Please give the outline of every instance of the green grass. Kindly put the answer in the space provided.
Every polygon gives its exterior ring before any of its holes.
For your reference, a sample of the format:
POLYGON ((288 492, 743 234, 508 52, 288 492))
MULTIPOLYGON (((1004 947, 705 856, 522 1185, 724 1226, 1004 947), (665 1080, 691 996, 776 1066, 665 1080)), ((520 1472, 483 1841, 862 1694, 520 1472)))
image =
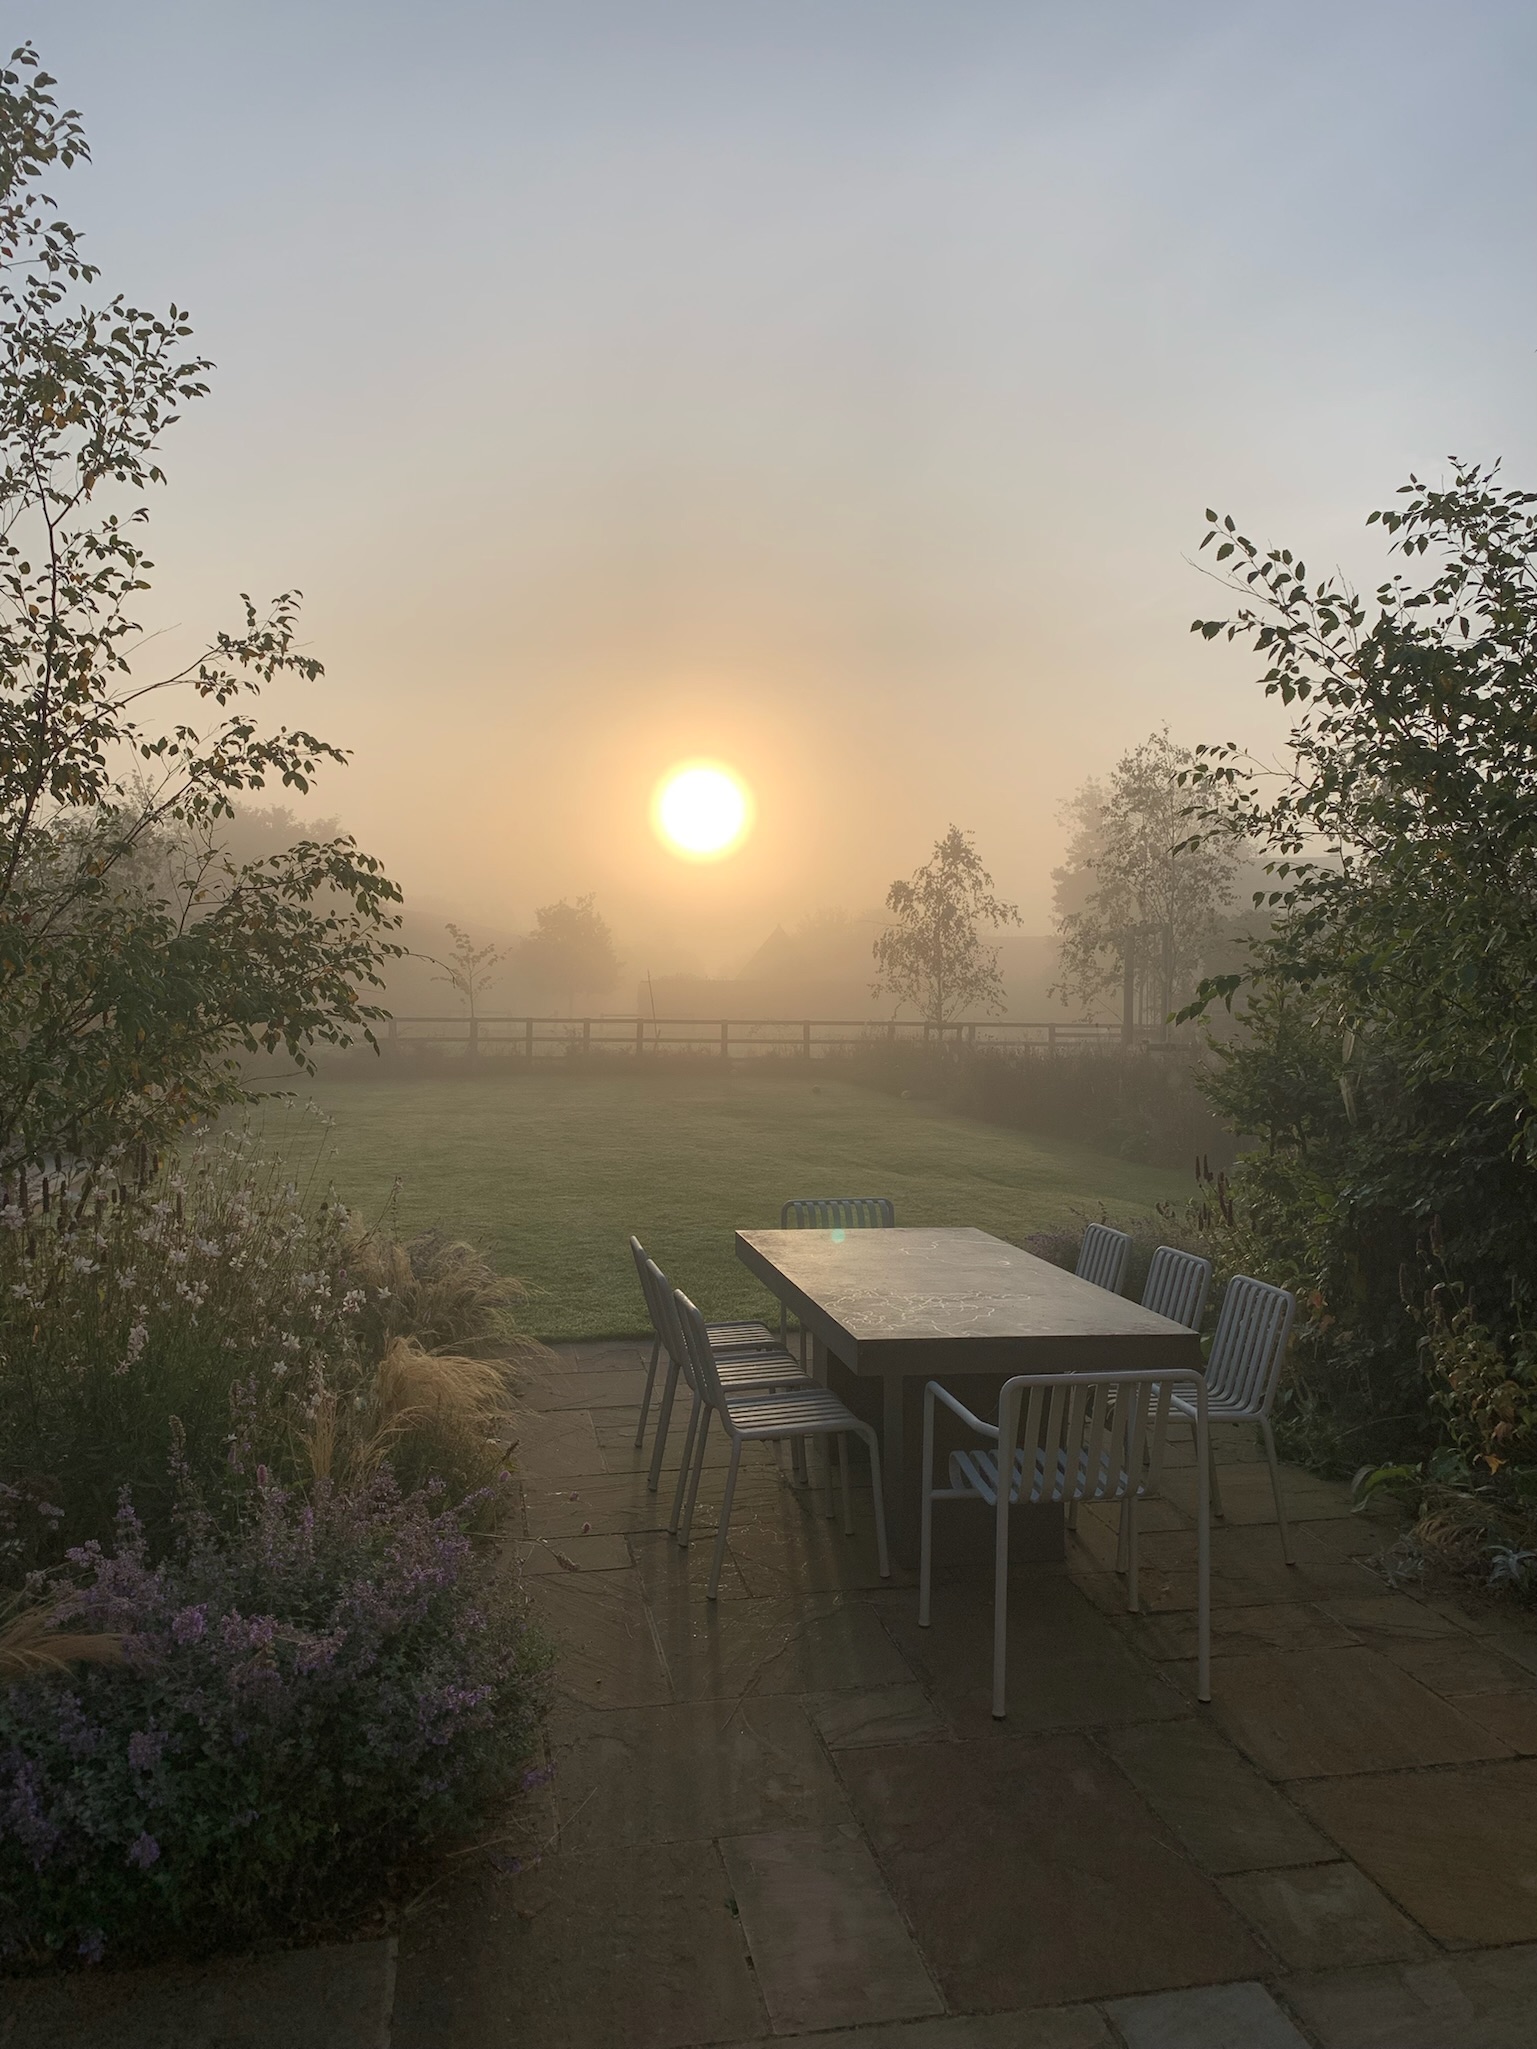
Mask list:
POLYGON ((473 1241, 532 1291, 523 1319, 529 1332, 552 1339, 634 1332, 643 1327, 642 1303, 625 1241, 632 1231, 713 1317, 764 1315, 769 1299, 733 1257, 733 1229, 776 1225, 784 1198, 817 1194, 887 1194, 895 1200, 898 1224, 974 1225, 1015 1240, 1086 1211, 1127 1215, 1189 1192, 1181 1174, 1106 1157, 1067 1143, 1006 1130, 838 1082, 760 1077, 739 1069, 720 1076, 512 1075, 487 1079, 315 1083, 306 1091, 332 1122, 328 1168, 341 1198, 372 1221, 393 1205, 397 1227, 406 1232, 434 1226, 473 1241))

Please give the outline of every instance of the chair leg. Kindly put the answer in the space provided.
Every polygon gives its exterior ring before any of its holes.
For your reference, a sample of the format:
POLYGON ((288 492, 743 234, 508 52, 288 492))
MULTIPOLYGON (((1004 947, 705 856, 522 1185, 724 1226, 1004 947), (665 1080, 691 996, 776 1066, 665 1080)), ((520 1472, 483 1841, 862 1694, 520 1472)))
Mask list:
MULTIPOLYGON (((1210 1502, 1207 1486, 1198 1485, 1198 1701, 1209 1704, 1211 1697, 1210 1656, 1210 1502)), ((1205 1469, 1206 1463, 1198 1454, 1198 1469, 1205 1469)))
POLYGON ((1124 1510, 1127 1559, 1127 1599, 1128 1612, 1139 1613, 1139 1591, 1138 1572, 1139 1564, 1137 1498, 1135 1494, 1127 1494, 1124 1510))
POLYGON ((1288 1524, 1284 1509, 1273 1433, 1268 1417, 1261 1417, 1260 1424, 1268 1459, 1284 1560, 1287 1565, 1295 1567, 1296 1562, 1293 1555, 1288 1524))
POLYGON ((837 1442, 840 1479, 845 1534, 851 1537, 854 1533, 854 1523, 850 1485, 847 1440, 847 1433, 840 1433, 837 1442))
POLYGON ((1115 1569, 1117 1573, 1124 1576, 1127 1570, 1128 1530, 1128 1520, 1127 1497, 1123 1497, 1118 1524, 1118 1537, 1115 1569))
POLYGON ((684 1518, 678 1539, 680 1545, 686 1547, 689 1542, 703 1465, 707 1439, 714 1411, 706 1404, 701 1420, 701 1425, 698 1435, 684 1518))
POLYGON ((1215 1454, 1215 1444, 1210 1435, 1210 1426, 1208 1425, 1207 1463, 1210 1483, 1212 1512, 1220 1521, 1225 1519, 1215 1454))
POLYGON ((648 1491, 657 1491, 679 1377, 678 1364, 669 1358, 668 1370, 664 1383, 657 1423, 653 1453, 647 1481, 648 1491))
POLYGON ((669 1532, 676 1536, 680 1526, 688 1482, 692 1467, 694 1448, 703 1404, 696 1393, 693 1397, 689 1422, 683 1449, 671 1516, 668 1526, 669 1532))
POLYGON ((634 1442, 636 1449, 641 1447, 658 1367, 661 1346, 659 1335, 653 1343, 634 1442))
POLYGON ((717 1599, 719 1581, 726 1554, 727 1533, 740 1461, 741 1439, 733 1439, 730 1463, 720 1514, 718 1531, 706 1593, 709 1600, 717 1599))
POLYGON ((918 1621, 921 1628, 930 1626, 930 1605, 932 1542, 934 1406, 932 1396, 925 1392, 921 1474, 920 1572, 918 1621))
POLYGON ((884 1579, 890 1578, 890 1564, 883 1501, 878 1443, 873 1429, 866 1428, 861 1434, 868 1448, 871 1465, 873 1504, 875 1519, 879 1576, 884 1579))
POLYGON ((1008 1569, 1008 1479, 1001 1475, 996 1514, 995 1537, 995 1601, 992 1714, 995 1719, 1005 1718, 1005 1683, 1007 1627, 1008 1569))

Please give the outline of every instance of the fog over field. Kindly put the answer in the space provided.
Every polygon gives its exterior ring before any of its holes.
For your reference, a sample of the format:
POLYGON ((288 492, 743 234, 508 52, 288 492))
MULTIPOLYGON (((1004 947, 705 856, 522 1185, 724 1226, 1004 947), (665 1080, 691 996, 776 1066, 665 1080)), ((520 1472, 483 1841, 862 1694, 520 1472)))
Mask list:
POLYGON ((271 0, 260 8, 58 0, 31 27, 67 101, 86 112, 95 160, 59 193, 108 277, 148 305, 175 298, 217 364, 212 394, 169 439, 147 617, 162 664, 232 613, 236 592, 301 587, 325 683, 276 690, 270 708, 354 750, 298 814, 339 817, 406 887, 414 943, 431 948, 452 918, 489 943, 527 933, 539 906, 592 893, 624 965, 605 1004, 628 1008, 640 978, 769 974, 854 987, 887 888, 958 822, 1023 918, 1005 966, 1018 1006, 1037 1008, 1065 798, 1159 728, 1181 741, 1276 738, 1246 660, 1187 631, 1222 600, 1190 563, 1210 504, 1372 584, 1384 557, 1361 523, 1411 469, 1438 476, 1448 454, 1503 457, 1519 480, 1533 455, 1530 99, 1537 26, 1514 0, 1266 8, 872 0, 548 5, 271 0), (724 859, 686 861, 652 829, 657 779, 695 758, 726 764, 753 799, 752 826, 724 859))

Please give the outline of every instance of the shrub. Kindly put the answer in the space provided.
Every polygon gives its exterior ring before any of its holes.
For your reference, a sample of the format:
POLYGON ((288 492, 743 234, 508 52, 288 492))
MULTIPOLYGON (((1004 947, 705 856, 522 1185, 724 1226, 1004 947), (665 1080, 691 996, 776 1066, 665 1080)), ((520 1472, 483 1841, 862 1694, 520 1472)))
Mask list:
POLYGON ((464 1373, 415 1367, 412 1400, 402 1400, 400 1371, 380 1365, 402 1338, 424 1336, 430 1345, 473 1343, 499 1333, 502 1306, 517 1293, 466 1247, 428 1236, 402 1246, 363 1229, 310 1181, 303 1194, 281 1159, 262 1154, 250 1132, 207 1137, 158 1175, 144 1166, 134 1185, 74 1186, 64 1174, 12 1185, 0 1227, 0 1584, 109 1529, 124 1484, 156 1544, 168 1536, 175 1489, 168 1458, 174 1418, 181 1466, 193 1476, 211 1513, 230 1514, 248 1493, 257 1464, 288 1477, 309 1476, 308 1437, 327 1418, 351 1440, 384 1427, 395 1463, 413 1481, 435 1471, 458 1492, 483 1485, 498 1456, 487 1441, 495 1367, 480 1367, 472 1401, 464 1373))
POLYGON ((1234 1140, 1198 1092, 1196 1062, 1184 1051, 1057 1050, 925 1045, 873 1038, 865 1045, 832 1057, 829 1071, 873 1088, 940 1100, 946 1108, 996 1124, 1057 1136, 1124 1157, 1157 1164, 1188 1164, 1198 1156, 1214 1156, 1223 1165, 1233 1158, 1234 1140))
MULTIPOLYGON (((1080 1211, 1074 1224, 1032 1234, 1021 1241, 1023 1249, 1071 1272, 1076 1265, 1085 1224, 1096 1221, 1125 1232, 1133 1239, 1123 1291, 1129 1299, 1140 1300, 1154 1251, 1163 1245, 1211 1256, 1212 1248, 1200 1228, 1194 1203, 1183 1214, 1171 1204, 1158 1204, 1154 1217, 1114 1218, 1102 1210, 1096 1217, 1080 1211)), ((1214 1325, 1218 1292, 1214 1287, 1208 1298, 1206 1324, 1214 1325)))
POLYGON ((440 1488, 402 1495, 386 1466, 351 1494, 318 1482, 308 1498, 280 1487, 262 1469, 232 1537, 184 1497, 181 1534, 166 1558, 153 1565, 144 1526, 124 1500, 111 1550, 89 1543, 38 1586, 60 1631, 120 1632, 122 1662, 23 1678, 0 1689, 0 1953, 17 1963, 70 1954, 92 1959, 197 1950, 339 1926, 431 1834, 469 1825, 526 1777, 538 1730, 544 1653, 528 1629, 516 1580, 473 1547, 465 1506, 444 1507, 440 1488))

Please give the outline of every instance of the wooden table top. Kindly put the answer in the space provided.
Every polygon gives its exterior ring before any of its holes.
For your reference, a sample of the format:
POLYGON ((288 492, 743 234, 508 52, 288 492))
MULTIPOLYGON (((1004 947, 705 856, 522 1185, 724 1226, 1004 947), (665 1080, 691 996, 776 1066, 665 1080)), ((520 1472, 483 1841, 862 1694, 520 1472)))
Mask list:
POLYGON ((1107 1371, 1200 1366, 1197 1334, 1120 1296, 1116 1296, 979 1229, 752 1230, 736 1232, 737 1257, 856 1375, 927 1375, 940 1370, 994 1374, 1051 1370, 1107 1371))

